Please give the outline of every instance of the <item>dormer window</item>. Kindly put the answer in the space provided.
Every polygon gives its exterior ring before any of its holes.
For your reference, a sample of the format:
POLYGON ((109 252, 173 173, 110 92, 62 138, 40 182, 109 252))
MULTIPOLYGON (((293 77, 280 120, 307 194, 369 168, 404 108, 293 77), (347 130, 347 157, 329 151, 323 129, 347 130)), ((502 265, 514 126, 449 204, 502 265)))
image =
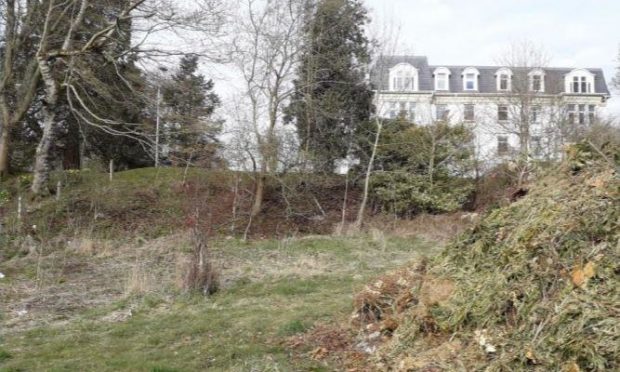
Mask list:
POLYGON ((433 74, 435 79, 435 90, 438 91, 449 91, 449 82, 450 70, 444 67, 440 67, 440 68, 435 69, 433 74))
POLYGON ((510 79, 509 75, 505 74, 501 74, 499 80, 499 90, 509 90, 509 79, 510 79))
POLYGON ((577 76, 573 77, 572 93, 590 93, 591 91, 591 84, 586 80, 588 79, 584 76, 577 76))
POLYGON ((545 90, 544 71, 541 69, 534 69, 528 73, 529 81, 529 90, 532 92, 544 92, 545 90))
POLYGON ((467 91, 471 91, 478 90, 478 79, 479 73, 477 69, 471 67, 467 67, 463 72, 463 90, 467 91))
POLYGON ((390 87, 392 91, 418 91, 418 72, 416 68, 409 64, 405 63, 401 63, 393 67, 390 71, 390 87))
POLYGON ((532 79, 531 84, 531 90, 535 92, 539 92, 542 91, 542 77, 539 75, 533 75, 531 79, 532 79))
POLYGON ((575 70, 566 75, 565 79, 566 91, 568 93, 594 93, 594 75, 590 71, 583 69, 578 69, 580 70, 575 70))
POLYGON ((510 69, 507 68, 503 68, 498 70, 496 74, 497 82, 497 90, 500 91, 508 91, 512 89, 511 85, 512 73, 510 69))

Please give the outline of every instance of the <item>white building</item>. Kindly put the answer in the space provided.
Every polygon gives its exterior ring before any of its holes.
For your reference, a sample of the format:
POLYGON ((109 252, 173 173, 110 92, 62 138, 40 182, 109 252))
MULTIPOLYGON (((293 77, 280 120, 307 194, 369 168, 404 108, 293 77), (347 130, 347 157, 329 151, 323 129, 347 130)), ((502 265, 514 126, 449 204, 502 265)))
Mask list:
POLYGON ((493 66, 431 66, 424 56, 386 56, 381 58, 371 75, 371 81, 375 90, 378 114, 388 119, 403 115, 413 122, 423 125, 438 119, 471 126, 476 136, 476 149, 480 158, 491 160, 509 157, 515 154, 522 145, 523 123, 526 127, 529 139, 525 142, 530 156, 551 157, 556 156, 564 138, 563 130, 581 126, 593 121, 598 110, 604 106, 610 95, 602 70, 598 68, 536 68, 493 66))

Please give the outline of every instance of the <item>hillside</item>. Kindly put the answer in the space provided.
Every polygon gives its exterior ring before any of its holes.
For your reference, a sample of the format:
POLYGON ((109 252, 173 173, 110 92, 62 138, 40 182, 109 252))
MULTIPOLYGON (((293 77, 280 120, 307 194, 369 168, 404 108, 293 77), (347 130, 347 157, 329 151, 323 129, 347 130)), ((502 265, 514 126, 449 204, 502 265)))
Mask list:
MULTIPOLYGON (((345 179, 337 176, 329 177, 290 174, 267 183, 264 211, 250 222, 249 215, 253 192, 253 178, 245 172, 209 171, 198 168, 144 168, 116 173, 111 182, 106 174, 88 170, 55 173, 52 184, 62 183, 61 196, 32 201, 27 200, 27 190, 32 178, 28 176, 16 177, 2 184, 2 188, 8 191, 9 199, 2 204, 1 211, 4 218, 4 233, 13 238, 0 243, 4 245, 2 256, 14 254, 23 236, 30 235, 36 240, 67 238, 86 234, 91 237, 104 239, 124 235, 144 239, 160 237, 188 227, 194 219, 212 234, 257 237, 283 237, 293 234, 331 233, 335 224, 341 221, 345 179), (22 221, 17 221, 17 196, 23 194, 22 221), (37 227, 35 231, 30 231, 33 225, 37 227)), ((347 219, 353 218, 358 201, 359 190, 351 189, 348 193, 347 219)))

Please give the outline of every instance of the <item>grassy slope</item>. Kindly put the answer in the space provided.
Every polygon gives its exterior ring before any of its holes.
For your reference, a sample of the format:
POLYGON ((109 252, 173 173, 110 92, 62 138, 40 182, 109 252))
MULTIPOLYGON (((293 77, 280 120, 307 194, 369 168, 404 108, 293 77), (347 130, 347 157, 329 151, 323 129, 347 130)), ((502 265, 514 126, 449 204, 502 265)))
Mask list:
MULTIPOLYGON (((145 168, 115 173, 112 183, 107 174, 93 171, 71 171, 54 174, 52 184, 60 181, 63 186, 60 198, 51 197, 39 202, 29 202, 27 196, 29 177, 16 177, 0 184, 0 191, 8 191, 9 200, 0 199, 0 216, 4 216, 5 232, 10 238, 17 239, 27 233, 30 226, 37 225, 36 237, 42 240, 56 238, 61 235, 70 237, 87 231, 98 238, 115 238, 123 234, 134 237, 151 238, 167 235, 185 227, 198 208, 203 222, 212 233, 243 235, 249 219, 248 212, 253 201, 253 179, 250 174, 219 170, 215 171, 192 168, 186 170, 182 168, 145 168), (18 194, 24 195, 24 221, 19 229, 15 216, 18 194)), ((266 191, 263 214, 253 218, 249 234, 253 237, 286 236, 290 231, 304 234, 328 233, 340 219, 345 180, 340 176, 324 177, 295 174, 288 174, 279 180, 269 179, 266 191)), ((356 207, 357 190, 350 188, 348 202, 350 219, 356 207)), ((11 247, 11 241, 0 236, 0 248, 11 247)), ((11 255, 0 251, 0 260, 11 255)))
POLYGON ((214 254, 222 270, 222 280, 229 286, 211 298, 191 297, 165 288, 170 278, 160 278, 164 282, 145 294, 121 297, 112 303, 81 312, 68 321, 46 325, 5 335, 0 354, 0 370, 95 370, 102 371, 133 370, 138 371, 205 370, 239 371, 256 370, 330 370, 334 368, 306 358, 294 358, 284 344, 287 337, 305 330, 317 322, 327 322, 350 315, 352 294, 369 278, 389 268, 397 266, 419 254, 434 253, 429 244, 414 240, 396 239, 374 241, 369 238, 317 238, 288 241, 259 241, 247 245, 234 240, 221 241, 214 245, 214 254), (133 308, 133 316, 124 322, 108 322, 101 319, 109 314, 127 308, 133 308))

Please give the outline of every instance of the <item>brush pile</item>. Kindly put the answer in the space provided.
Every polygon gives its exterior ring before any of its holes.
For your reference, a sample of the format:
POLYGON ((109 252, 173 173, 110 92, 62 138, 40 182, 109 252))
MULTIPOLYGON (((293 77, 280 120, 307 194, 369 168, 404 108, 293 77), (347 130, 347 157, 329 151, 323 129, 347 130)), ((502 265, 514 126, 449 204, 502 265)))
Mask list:
POLYGON ((567 160, 551 175, 538 181, 524 197, 506 207, 494 210, 452 244, 423 270, 415 268, 415 274, 400 281, 411 283, 407 288, 391 289, 385 297, 376 285, 358 295, 354 318, 367 328, 387 317, 398 324, 393 334, 371 357, 378 369, 414 371, 473 370, 504 371, 528 370, 539 371, 599 371, 620 370, 620 178, 615 154, 605 154, 582 143, 569 149, 567 160), (429 302, 428 292, 439 283, 443 295, 429 302), (406 308, 397 301, 408 298, 406 308))

